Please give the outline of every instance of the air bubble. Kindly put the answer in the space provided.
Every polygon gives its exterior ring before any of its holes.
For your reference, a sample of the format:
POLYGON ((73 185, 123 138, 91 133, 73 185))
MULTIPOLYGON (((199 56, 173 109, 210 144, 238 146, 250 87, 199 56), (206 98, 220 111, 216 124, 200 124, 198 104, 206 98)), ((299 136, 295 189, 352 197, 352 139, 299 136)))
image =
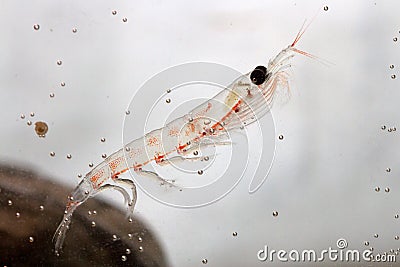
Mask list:
POLYGON ((128 152, 130 151, 130 147, 125 147, 125 151, 128 152))
POLYGON ((122 20, 123 22, 127 22, 127 18, 123 18, 122 20))
POLYGON ((142 242, 143 241, 142 237, 139 236, 138 238, 138 242, 142 242))
POLYGON ((396 75, 394 74, 392 75, 391 76, 392 79, 396 79, 396 75))
POLYGON ((397 42, 398 38, 396 37, 394 37, 393 40, 395 42, 397 42))
POLYGON ((40 211, 43 211, 44 210, 44 206, 42 205, 39 206, 40 211))
POLYGON ((130 232, 128 235, 129 240, 130 239, 134 238, 133 237, 133 236, 130 232))
POLYGON ((90 162, 88 165, 91 169, 94 165, 94 164, 90 162))
POLYGON ((390 188, 388 186, 386 189, 385 187, 385 192, 388 192, 386 193, 390 192, 390 188))
POLYGON ((91 227, 96 227, 96 224, 93 220, 91 223, 91 227))
POLYGON ((390 128, 389 127, 388 132, 392 132, 393 130, 394 129, 390 128))
POLYGON ((55 156, 55 152, 51 151, 53 152, 50 152, 50 156, 54 157, 55 156))
POLYGON ((196 157, 198 155, 198 151, 194 151, 193 153, 196 157))
POLYGON ((374 237, 377 238, 380 236, 378 234, 374 234, 374 237))
POLYGON ((399 216, 397 213, 394 217, 395 217, 396 220, 397 218, 398 220, 399 216))
POLYGON ((198 173, 200 175, 202 175, 204 173, 203 170, 199 170, 198 173))
POLYGON ((21 114, 20 117, 21 119, 25 119, 25 115, 23 114, 21 114))
POLYGON ((18 212, 16 212, 16 217, 19 218, 20 218, 20 213, 18 212))
POLYGON ((108 156, 105 154, 106 153, 102 154, 102 158, 104 158, 104 159, 108 156))
POLYGON ((395 66, 392 64, 388 67, 391 69, 394 69, 395 66))
POLYGON ((112 12, 112 15, 116 15, 117 13, 116 9, 115 11, 114 9, 112 12))
POLYGON ((171 101, 172 100, 168 98, 167 100, 166 98, 166 103, 170 103, 171 101))
POLYGON ((104 137, 100 139, 101 142, 105 142, 106 140, 104 137))
POLYGON ((128 247, 128 249, 126 249, 125 253, 129 255, 130 253, 131 255, 131 251, 128 247))
POLYGON ((233 232, 232 234, 235 238, 237 236, 237 232, 233 232))
POLYGON ((168 93, 171 93, 171 89, 169 89, 165 91, 168 93))
POLYGON ((324 11, 328 11, 329 7, 328 9, 328 6, 324 6, 323 10, 324 8, 324 11))
POLYGON ((34 238, 32 237, 33 236, 29 237, 29 242, 32 243, 34 242, 34 238))
POLYGON ((395 240, 399 240, 399 236, 396 235, 395 238, 395 240))
POLYGON ((79 178, 83 177, 82 176, 82 174, 80 173, 76 176, 79 178))
POLYGON ((273 211, 272 215, 275 217, 279 216, 278 215, 278 211, 273 211))
POLYGON ((209 160, 209 156, 205 156, 204 159, 204 161, 208 161, 209 160))
POLYGON ((283 135, 279 135, 278 139, 279 137, 279 140, 283 140, 284 138, 284 136, 283 135))
POLYGON ((128 110, 126 110, 125 113, 126 115, 130 115, 130 111, 128 110))
POLYGON ((77 28, 73 28, 72 31, 74 33, 78 32, 77 31, 77 28))
POLYGON ((8 205, 11 206, 12 206, 13 202, 10 200, 8 200, 8 205))
POLYGON ((208 260, 207 259, 203 259, 202 262, 203 264, 207 264, 208 262, 208 260))
POLYGON ((61 82, 60 84, 63 88, 66 84, 65 82, 61 82))
POLYGON ((391 168, 388 168, 387 167, 386 172, 391 172, 391 168))
POLYGON ((365 246, 369 246, 369 242, 367 241, 365 241, 364 244, 365 246))
POLYGON ((141 246, 139 246, 139 252, 143 252, 143 247, 141 246))
POLYGON ((67 159, 71 159, 72 157, 72 155, 71 154, 67 154, 66 158, 67 156, 67 159))
POLYGON ((113 241, 117 241, 118 239, 116 235, 112 235, 112 239, 113 241))
POLYGON ((27 123, 28 126, 31 126, 32 125, 32 121, 28 120, 27 123))
POLYGON ((57 65, 62 65, 62 61, 60 60, 58 60, 57 63, 57 65))
POLYGON ((50 98, 54 98, 55 96, 55 94, 53 93, 51 93, 49 94, 50 98))
POLYGON ((204 124, 207 125, 209 125, 211 122, 211 120, 207 119, 205 121, 204 119, 204 124))
POLYGON ((380 187, 375 187, 375 191, 378 192, 380 191, 380 187))
POLYGON ((39 30, 40 29, 40 25, 38 24, 34 24, 33 26, 34 30, 39 30))
POLYGON ((382 130, 385 130, 386 128, 385 124, 384 126, 383 124, 381 127, 382 130))
POLYGON ((97 213, 97 211, 95 210, 93 210, 93 215, 96 215, 97 213))
POLYGON ((121 256, 121 260, 125 262, 127 260, 127 256, 123 255, 121 256))

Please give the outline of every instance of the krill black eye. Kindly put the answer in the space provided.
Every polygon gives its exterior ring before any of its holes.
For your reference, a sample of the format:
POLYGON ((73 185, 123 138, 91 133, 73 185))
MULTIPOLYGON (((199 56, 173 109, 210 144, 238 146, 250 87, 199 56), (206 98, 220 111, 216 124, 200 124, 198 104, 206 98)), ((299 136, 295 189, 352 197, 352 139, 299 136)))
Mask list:
POLYGON ((258 66, 251 72, 250 77, 250 78, 253 84, 258 85, 262 84, 266 79, 267 75, 267 68, 263 66, 258 66))

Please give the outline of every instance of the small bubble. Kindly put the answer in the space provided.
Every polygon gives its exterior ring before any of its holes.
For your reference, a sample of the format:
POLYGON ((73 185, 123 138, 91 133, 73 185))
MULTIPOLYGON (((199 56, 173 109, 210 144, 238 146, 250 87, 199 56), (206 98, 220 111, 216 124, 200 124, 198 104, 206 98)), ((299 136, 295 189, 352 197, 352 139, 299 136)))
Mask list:
POLYGON ((392 64, 388 67, 391 69, 394 69, 395 66, 392 64))
POLYGON ((279 135, 278 139, 279 137, 279 140, 283 140, 284 138, 284 136, 283 135, 279 135))
POLYGON ((204 122, 205 125, 209 125, 211 122, 211 120, 207 119, 205 119, 204 122))
POLYGON ((392 132, 394 130, 391 128, 392 127, 388 128, 388 132, 392 132))
POLYGON ((377 238, 380 236, 378 234, 374 234, 374 237, 377 238))
POLYGON ((117 241, 118 239, 116 235, 114 235, 116 234, 112 235, 112 239, 113 241, 117 241))
POLYGON ((96 224, 93 220, 91 223, 91 227, 95 227, 96 225, 96 224))
POLYGON ((142 242, 143 241, 142 237, 139 236, 138 238, 138 242, 142 242))
POLYGON ((32 243, 34 242, 34 238, 32 237, 33 236, 29 237, 29 242, 32 243))
POLYGON ((380 187, 375 187, 375 191, 378 192, 380 191, 380 187))
POLYGON ((396 75, 394 74, 392 75, 391 76, 392 79, 396 79, 396 75))
POLYGON ((392 131, 396 131, 397 130, 396 127, 391 128, 394 130, 392 131))
POLYGON ((237 236, 237 232, 233 232, 232 234, 235 238, 237 236))
POLYGON ((100 139, 101 142, 105 142, 106 140, 104 137, 100 139))
POLYGON ((72 155, 71 154, 67 154, 66 158, 67 156, 67 159, 71 159, 72 157, 72 155))
POLYGON ((139 252, 143 252, 143 247, 141 246, 139 246, 139 252))
POLYGON ((23 114, 21 114, 20 117, 21 119, 25 119, 25 115, 23 114))
POLYGON ((127 22, 127 18, 123 18, 122 20, 123 22, 127 22))
POLYGON ((76 176, 79 178, 83 177, 82 176, 82 174, 80 173, 76 176))
POLYGON ((198 151, 194 151, 193 153, 196 157, 198 155, 198 151))
POLYGON ((128 152, 130 151, 130 147, 125 147, 125 151, 128 152))
POLYGON ((370 247, 369 250, 372 251, 374 250, 373 247, 370 247))
POLYGON ((28 120, 27 123, 28 126, 31 126, 32 125, 32 121, 28 120))
POLYGON ((208 262, 208 260, 207 259, 203 259, 202 262, 203 264, 207 264, 208 262))
POLYGON ((386 128, 385 124, 384 126, 383 124, 381 127, 382 130, 385 130, 386 128))
POLYGON ((389 186, 388 188, 387 186, 385 189, 385 193, 386 191, 388 193, 390 190, 389 186))
POLYGON ((387 167, 386 172, 391 172, 391 168, 388 168, 387 167))
POLYGON ((128 249, 126 249, 125 253, 129 255, 130 253, 131 255, 131 251, 128 247, 128 249))
POLYGON ((165 91, 168 93, 171 93, 171 89, 169 89, 165 91))
POLYGON ((65 82, 61 82, 60 85, 63 87, 66 85, 65 82))
MULTIPOLYGON (((128 218, 128 222, 131 223, 133 222, 133 219, 132 218, 128 218)), ((132 203, 129 203, 128 206, 132 206, 132 203)))
POLYGON ((43 211, 44 210, 44 206, 42 205, 39 206, 40 211, 43 211))
POLYGON ((78 32, 77 31, 77 28, 73 28, 72 31, 74 33, 78 32))
POLYGON ((133 237, 133 236, 130 232, 128 235, 129 240, 130 239, 134 238, 133 237))
POLYGON ((127 256, 123 255, 121 256, 121 260, 125 262, 127 260, 127 256))
POLYGON ((8 200, 8 204, 10 207, 13 203, 11 200, 8 200))
POLYGON ((62 65, 62 61, 61 60, 57 60, 57 65, 62 65))
POLYGON ((112 15, 116 15, 117 13, 116 9, 115 11, 114 9, 112 12, 112 15))
POLYGON ((55 94, 53 93, 51 93, 49 94, 50 98, 54 98, 55 96, 55 94))
POLYGON ((395 238, 395 240, 399 240, 399 236, 396 235, 395 238))
POLYGON ((329 7, 328 9, 328 6, 324 6, 323 10, 324 8, 324 11, 328 11, 329 7))
POLYGON ((394 37, 393 40, 395 42, 397 42, 397 37, 394 37))
POLYGON ((204 159, 204 161, 208 161, 209 160, 209 156, 205 156, 204 159))
POLYGON ((278 215, 278 211, 273 211, 272 215, 275 217, 279 216, 278 215))
POLYGON ((16 217, 19 218, 20 218, 20 213, 18 212, 16 212, 16 217))
POLYGON ((33 26, 34 30, 39 30, 40 29, 40 25, 38 24, 34 24, 33 26))
POLYGON ((96 215, 97 213, 97 211, 95 210, 93 210, 93 215, 96 215))
POLYGON ((91 215, 93 213, 90 211, 88 211, 88 215, 91 215))
POLYGON ((364 245, 367 246, 369 246, 369 242, 367 241, 365 241, 364 245))
POLYGON ((204 173, 203 170, 199 170, 198 173, 200 175, 202 175, 204 173))
POLYGON ((130 115, 130 110, 126 110, 125 113, 126 115, 130 115))
POLYGON ((94 164, 90 162, 88 165, 91 169, 94 165, 94 164))
POLYGON ((51 151, 53 152, 50 152, 50 156, 54 157, 55 156, 55 152, 51 151))
POLYGON ((102 158, 106 158, 108 156, 105 154, 106 153, 102 154, 102 158))
POLYGON ((171 101, 172 100, 168 98, 167 100, 166 98, 166 103, 170 103, 171 101))

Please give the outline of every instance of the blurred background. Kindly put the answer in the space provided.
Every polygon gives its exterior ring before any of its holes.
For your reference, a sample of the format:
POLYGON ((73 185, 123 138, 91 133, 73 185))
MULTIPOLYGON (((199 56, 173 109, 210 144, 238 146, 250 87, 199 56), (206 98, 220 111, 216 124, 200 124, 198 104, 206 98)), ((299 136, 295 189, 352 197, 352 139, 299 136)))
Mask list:
MULTIPOLYGON (((264 262, 257 259, 257 252, 267 246, 271 249, 295 250, 337 248, 336 241, 340 238, 346 239, 349 249, 371 250, 375 253, 397 254, 400 249, 399 230, 400 147, 398 131, 400 116, 396 103, 399 98, 400 39, 399 1, 204 1, 198 2, 176 1, 130 1, 120 2, 98 1, 36 1, 32 2, 0 1, 0 15, 2 38, 0 45, 0 125, 0 164, 1 214, 1 239, 0 264, 7 266, 63 266, 91 264, 97 266, 244 266, 282 265, 278 260, 264 262), (231 193, 212 205, 191 209, 176 208, 159 203, 139 189, 134 223, 130 224, 125 218, 125 208, 119 192, 105 192, 79 208, 66 239, 65 253, 58 257, 53 256, 52 236, 62 216, 68 193, 92 167, 101 162, 103 153, 108 155, 122 147, 123 121, 131 99, 145 81, 168 67, 195 61, 218 63, 245 73, 260 65, 264 65, 282 49, 291 43, 306 18, 310 19, 317 16, 299 43, 299 48, 331 62, 328 66, 305 57, 296 57, 292 68, 291 99, 287 103, 274 106, 272 113, 275 124, 275 158, 267 180, 257 192, 249 195, 248 186, 252 177, 244 177, 231 193), (20 251, 26 256, 21 264, 20 251)), ((296 263, 305 266, 375 265, 377 263, 325 261, 317 263, 296 263)), ((271 162, 261 162, 267 168, 271 162)))

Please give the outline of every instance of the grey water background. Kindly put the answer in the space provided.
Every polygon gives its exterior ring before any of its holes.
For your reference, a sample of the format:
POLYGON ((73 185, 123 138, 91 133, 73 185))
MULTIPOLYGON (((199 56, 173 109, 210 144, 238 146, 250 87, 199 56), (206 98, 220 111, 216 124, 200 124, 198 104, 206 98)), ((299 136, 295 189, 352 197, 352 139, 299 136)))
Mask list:
MULTIPOLYGON (((299 43, 299 48, 328 60, 334 64, 327 66, 304 57, 296 57, 292 71, 291 99, 283 105, 275 105, 273 112, 276 130, 276 155, 268 179, 256 193, 249 195, 247 189, 251 178, 246 176, 229 195, 214 204, 196 209, 180 209, 163 205, 139 191, 136 212, 152 226, 164 246, 171 266, 203 266, 202 260, 207 259, 207 266, 258 266, 282 263, 260 262, 256 253, 266 245, 273 249, 314 249, 318 251, 336 246, 338 238, 346 238, 350 248, 362 250, 372 247, 376 253, 399 248, 399 220, 394 218, 399 211, 399 152, 398 131, 388 132, 387 128, 399 126, 400 115, 396 103, 399 98, 399 78, 391 79, 392 74, 398 75, 400 41, 394 41, 394 37, 400 38, 400 26, 396 13, 400 6, 399 1, 283 1, 275 2, 253 1, 220 2, 150 1, 119 2, 95 1, 52 1, 30 2, 0 1, 0 20, 3 26, 0 47, 1 133, 0 158, 2 162, 22 165, 54 177, 55 181, 73 187, 78 183, 77 174, 89 172, 89 162, 100 163, 102 153, 110 154, 122 146, 122 123, 130 98, 148 78, 170 66, 193 61, 217 62, 244 72, 262 64, 292 42, 304 19, 319 13, 299 43), (44 120, 50 125, 46 138, 38 138, 27 121, 44 120), (38 32, 32 28, 34 24, 40 24, 38 32), (49 155, 52 150, 57 154, 54 158, 49 155), (278 217, 272 216, 273 211, 278 211, 278 217)), ((116 191, 98 195, 123 209, 121 197, 116 191)), ((345 264, 326 261, 327 266, 345 264)))

